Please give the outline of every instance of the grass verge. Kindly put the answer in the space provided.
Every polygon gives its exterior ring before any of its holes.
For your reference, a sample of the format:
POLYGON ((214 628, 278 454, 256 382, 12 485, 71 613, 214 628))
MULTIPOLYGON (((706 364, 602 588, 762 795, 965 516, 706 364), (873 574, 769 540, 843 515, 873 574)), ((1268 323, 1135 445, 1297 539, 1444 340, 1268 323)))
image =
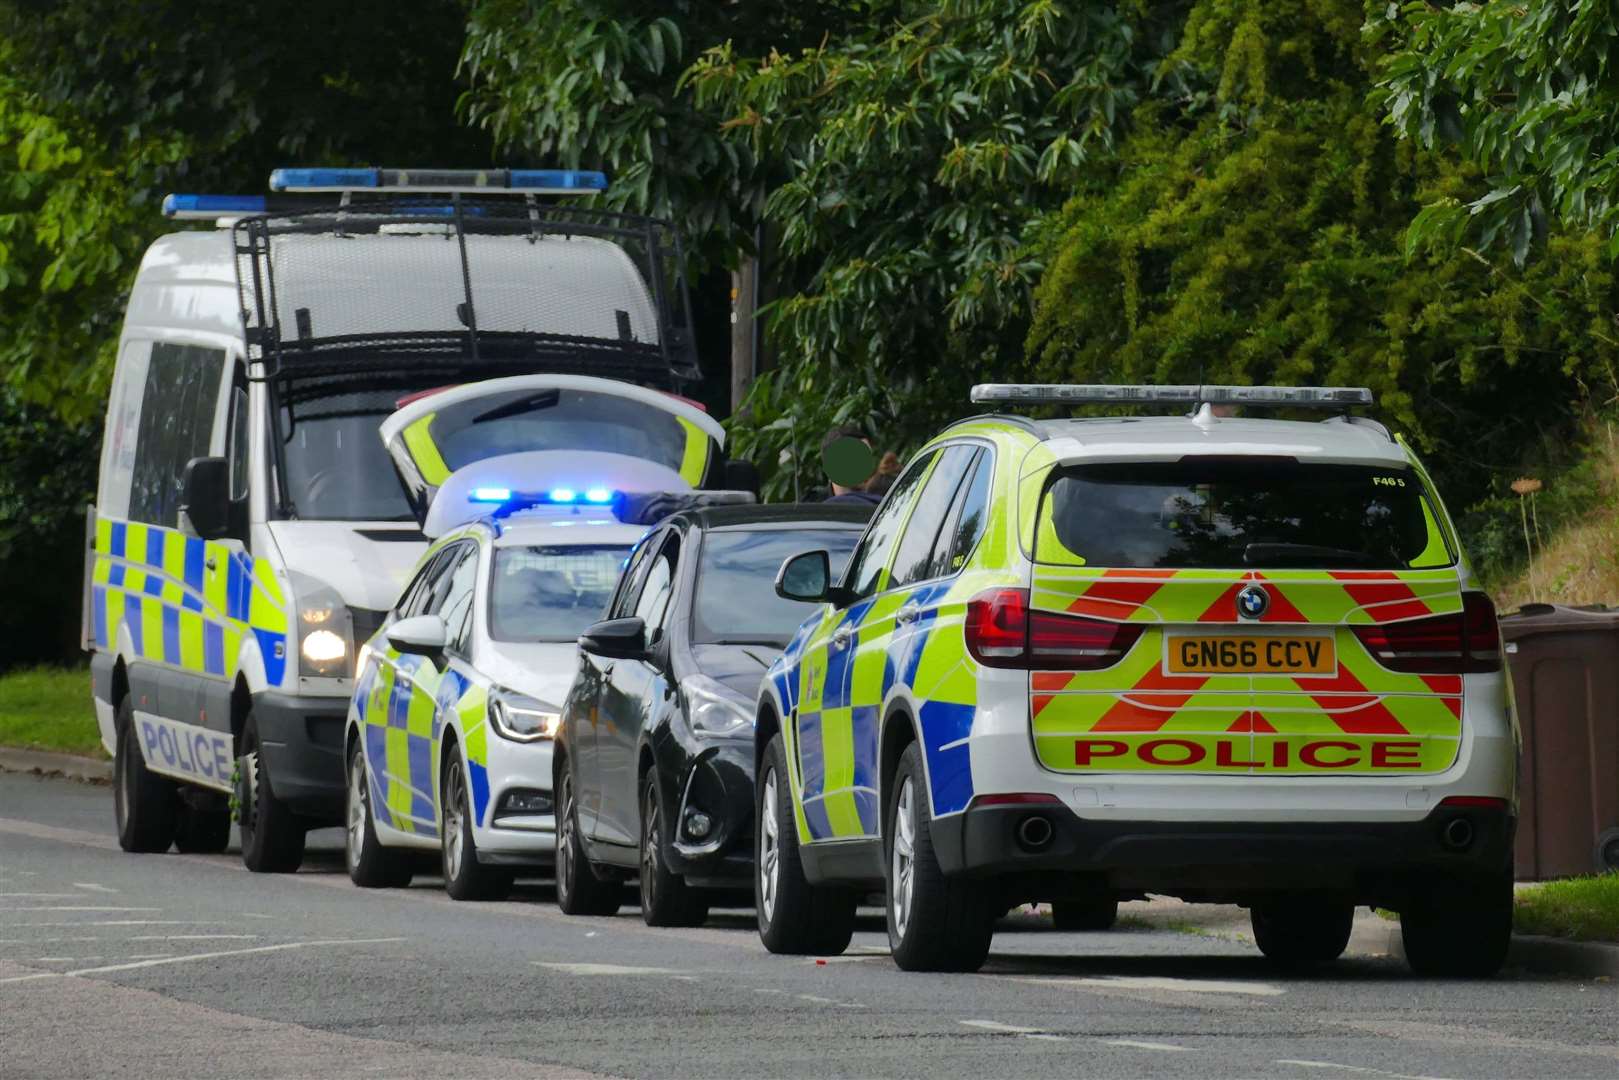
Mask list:
POLYGON ((34 667, 14 671, 0 676, 0 745, 15 747, 102 756, 99 732, 93 709, 87 668, 34 667))
POLYGON ((1519 890, 1516 895, 1515 930, 1520 933, 1539 934, 1582 940, 1619 942, 1619 871, 1606 874, 1548 882, 1519 890))

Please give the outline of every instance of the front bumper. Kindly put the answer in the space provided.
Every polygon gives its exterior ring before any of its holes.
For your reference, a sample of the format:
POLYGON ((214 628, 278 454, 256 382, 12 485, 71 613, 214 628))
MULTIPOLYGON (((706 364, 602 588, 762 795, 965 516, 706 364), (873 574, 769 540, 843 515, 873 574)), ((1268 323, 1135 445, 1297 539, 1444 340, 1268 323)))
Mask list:
POLYGON ((554 808, 539 812, 510 812, 503 801, 513 794, 524 793, 552 797, 554 746, 550 739, 519 743, 505 738, 490 728, 486 735, 485 765, 468 764, 475 801, 481 799, 475 833, 480 862, 497 865, 545 865, 554 862, 556 839, 554 808))
POLYGON ((696 741, 691 756, 682 755, 679 767, 663 772, 675 782, 673 791, 665 791, 666 805, 676 806, 676 823, 669 858, 670 868, 686 877, 689 884, 704 887, 739 887, 751 884, 753 863, 754 765, 752 741, 696 741), (709 834, 699 837, 689 834, 689 812, 706 814, 711 823, 709 834))
POLYGON ((315 697, 264 691, 253 698, 253 711, 273 795, 315 825, 341 824, 345 794, 344 728, 350 703, 349 697, 315 697))
POLYGON ((1353 895, 1356 902, 1397 906, 1397 898, 1416 882, 1434 877, 1498 874, 1510 868, 1516 818, 1505 807, 1439 806, 1423 818, 1409 821, 1341 822, 1087 820, 1060 803, 978 806, 932 822, 932 839, 944 873, 995 879, 1005 887, 1047 900, 1094 888, 1155 892, 1209 901, 1238 902, 1259 893, 1323 889, 1353 895), (1042 844, 1028 843, 1031 820, 1043 819, 1033 834, 1050 833, 1042 844))

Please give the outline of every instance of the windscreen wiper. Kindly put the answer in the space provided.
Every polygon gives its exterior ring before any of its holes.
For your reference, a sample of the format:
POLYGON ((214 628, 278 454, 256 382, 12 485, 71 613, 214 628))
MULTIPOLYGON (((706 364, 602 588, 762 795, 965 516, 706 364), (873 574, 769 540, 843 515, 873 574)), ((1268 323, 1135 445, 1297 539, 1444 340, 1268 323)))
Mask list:
POLYGON ((1357 565, 1373 565, 1379 561, 1376 557, 1364 551, 1328 546, 1280 542, 1252 542, 1245 547, 1243 558, 1246 565, 1261 566, 1300 560, 1310 563, 1329 564, 1336 561, 1348 562, 1357 565))

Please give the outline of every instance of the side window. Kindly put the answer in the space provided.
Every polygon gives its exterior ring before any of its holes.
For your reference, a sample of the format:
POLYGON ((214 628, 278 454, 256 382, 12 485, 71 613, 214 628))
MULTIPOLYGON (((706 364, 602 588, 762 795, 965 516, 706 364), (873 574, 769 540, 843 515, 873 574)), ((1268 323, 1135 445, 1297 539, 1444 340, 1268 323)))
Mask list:
POLYGON ((938 464, 927 479, 897 548, 892 570, 891 588, 897 588, 927 580, 934 576, 933 554, 939 533, 954 502, 956 495, 977 451, 976 447, 968 445, 951 445, 941 451, 938 464))
POLYGON ((249 397, 239 369, 231 394, 227 449, 230 472, 230 488, 229 497, 234 501, 246 498, 248 494, 249 460, 250 453, 249 432, 249 397))
POLYGON ((459 546, 459 558, 450 572, 444 577, 442 586, 433 592, 438 602, 434 609, 445 621, 447 628, 447 646, 450 651, 465 655, 466 640, 474 597, 479 563, 478 544, 468 543, 459 546))
POLYGON ((946 576, 960 572, 983 533, 987 522, 990 492, 994 469, 993 453, 986 450, 981 452, 957 502, 954 514, 941 532, 934 550, 932 576, 946 576))
POLYGON ((394 613, 397 618, 405 618, 421 614, 437 580, 452 549, 442 549, 431 557, 424 565, 402 594, 394 609, 394 613))
POLYGON ((641 580, 644 576, 649 555, 659 544, 659 535, 649 535, 641 541, 628 558, 606 618, 614 619, 628 617, 634 614, 636 603, 639 597, 641 580))
POLYGON ((146 381, 151 348, 150 341, 131 340, 125 344, 118 361, 106 420, 97 503, 99 515, 114 518, 128 518, 131 498, 142 399, 146 381))
POLYGON ((133 468, 129 514, 131 519, 169 528, 176 527, 184 468, 192 458, 208 455, 225 356, 222 350, 157 342, 152 347, 142 401, 133 468))
POLYGON ((912 502, 921 479, 937 452, 931 452, 915 459, 895 483, 869 525, 846 571, 844 582, 858 600, 876 593, 882 572, 887 563, 900 527, 912 502))
POLYGON ((661 637, 673 592, 675 569, 678 563, 679 541, 672 536, 652 561, 633 613, 645 620, 647 644, 653 644, 661 637))

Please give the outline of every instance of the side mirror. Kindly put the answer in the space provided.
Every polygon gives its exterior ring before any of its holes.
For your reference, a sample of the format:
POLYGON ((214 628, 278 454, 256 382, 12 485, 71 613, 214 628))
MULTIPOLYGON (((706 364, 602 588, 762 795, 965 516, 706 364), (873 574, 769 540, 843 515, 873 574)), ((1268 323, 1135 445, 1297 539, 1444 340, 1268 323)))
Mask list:
POLYGON ((229 463, 224 457, 198 457, 188 461, 183 473, 180 511, 182 528, 188 526, 194 534, 205 540, 215 540, 229 535, 231 526, 231 507, 229 495, 229 463))
POLYGON ((761 489, 761 480, 758 468, 751 462, 738 459, 727 459, 724 464, 724 490, 749 492, 758 500, 761 489))
POLYGON ((447 626, 442 617, 435 614, 426 614, 402 619, 392 624, 386 631, 386 637, 390 645, 401 653, 421 655, 435 660, 443 654, 448 636, 447 626))
POLYGON ((810 603, 821 603, 829 600, 831 591, 829 554, 824 549, 797 554, 784 561, 778 572, 775 582, 775 592, 784 599, 810 603))
POLYGON ((641 617, 631 617, 599 621, 586 629, 579 639, 579 646, 588 653, 608 658, 639 660, 647 659, 645 623, 641 617))

